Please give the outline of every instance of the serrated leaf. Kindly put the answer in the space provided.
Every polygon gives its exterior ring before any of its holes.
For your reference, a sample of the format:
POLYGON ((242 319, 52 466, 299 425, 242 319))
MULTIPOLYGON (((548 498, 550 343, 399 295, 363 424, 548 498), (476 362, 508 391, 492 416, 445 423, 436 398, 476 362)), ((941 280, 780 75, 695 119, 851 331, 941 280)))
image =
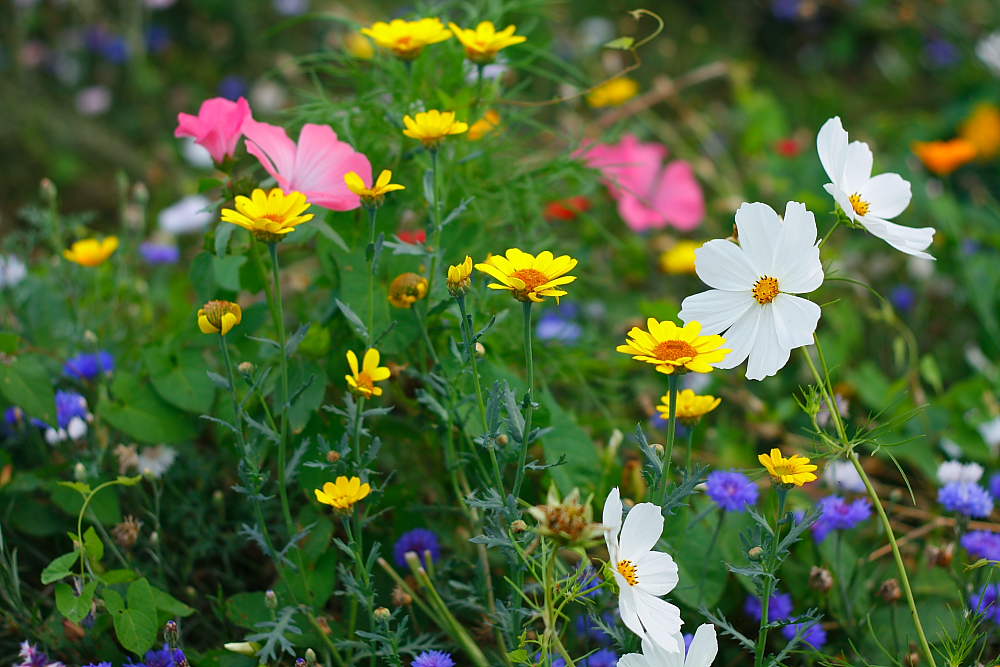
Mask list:
POLYGON ((71 575, 72 573, 71 569, 79 557, 79 551, 74 551, 62 555, 50 562, 43 570, 41 574, 41 583, 45 585, 54 582, 71 575))

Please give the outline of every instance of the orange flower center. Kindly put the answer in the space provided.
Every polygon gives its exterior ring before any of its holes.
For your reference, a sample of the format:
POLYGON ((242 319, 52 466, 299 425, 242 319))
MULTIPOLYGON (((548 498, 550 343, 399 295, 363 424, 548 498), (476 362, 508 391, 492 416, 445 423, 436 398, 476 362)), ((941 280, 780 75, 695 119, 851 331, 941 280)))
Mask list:
POLYGON ((863 216, 867 215, 870 209, 870 203, 863 200, 858 192, 849 196, 849 200, 856 214, 860 216, 863 216))
POLYGON ((634 563, 630 560, 625 559, 618 562, 616 567, 619 573, 623 576, 630 586, 636 586, 638 583, 638 578, 637 569, 634 563))
POLYGON ((528 292, 532 291, 539 286, 544 284, 550 280, 545 274, 537 270, 529 268, 515 271, 512 275, 524 282, 523 292, 528 292))
POLYGON ((668 340, 660 343, 652 350, 655 357, 664 361, 675 361, 682 358, 689 358, 697 356, 697 350, 687 342, 679 340, 668 340))
POLYGON ((777 296, 780 292, 778 279, 768 276, 762 276, 756 282, 752 290, 753 295, 757 302, 762 305, 771 303, 777 296))
POLYGON ((356 381, 359 387, 370 390, 374 390, 374 382, 368 372, 362 371, 356 376, 356 381))

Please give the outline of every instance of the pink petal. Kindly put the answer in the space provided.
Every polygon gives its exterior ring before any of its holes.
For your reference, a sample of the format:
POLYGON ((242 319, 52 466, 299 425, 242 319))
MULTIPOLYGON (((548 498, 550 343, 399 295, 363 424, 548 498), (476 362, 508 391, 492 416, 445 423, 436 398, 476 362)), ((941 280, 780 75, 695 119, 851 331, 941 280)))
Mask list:
POLYGON ((623 193, 618 202, 618 210, 621 217, 632 230, 639 232, 651 229, 656 229, 665 227, 667 223, 666 219, 662 213, 648 206, 639 198, 629 193, 623 193))
POLYGON ((214 98, 203 101, 197 116, 182 113, 178 115, 178 126, 174 132, 177 137, 189 136, 209 151, 215 161, 219 162, 234 154, 240 137, 243 124, 251 115, 250 107, 245 98, 240 98, 236 103, 224 98, 214 98))
POLYGON ((343 176, 350 171, 356 171, 366 183, 372 182, 372 170, 369 160, 347 143, 339 140, 333 129, 326 125, 306 124, 301 131, 292 174, 289 180, 289 187, 304 192, 311 203, 334 210, 351 210, 360 206, 360 197, 348 190, 343 176))
POLYGON ((273 177, 283 189, 290 189, 289 182, 293 173, 296 156, 296 147, 283 128, 247 118, 242 127, 242 131, 246 138, 246 147, 248 152, 258 158, 265 170, 273 177))
POLYGON ((689 163, 685 161, 673 161, 664 169, 659 186, 655 194, 653 207, 663 215, 666 220, 681 230, 689 230, 699 226, 705 215, 705 204, 702 190, 696 179, 689 163))

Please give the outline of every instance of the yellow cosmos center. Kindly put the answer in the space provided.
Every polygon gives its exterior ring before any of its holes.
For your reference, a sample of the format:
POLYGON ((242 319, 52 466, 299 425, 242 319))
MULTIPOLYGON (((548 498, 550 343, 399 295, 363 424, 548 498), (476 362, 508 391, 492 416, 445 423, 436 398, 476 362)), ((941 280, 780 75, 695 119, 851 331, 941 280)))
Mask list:
POLYGON ((630 586, 636 586, 638 583, 638 578, 637 569, 634 563, 630 560, 625 559, 618 562, 616 567, 619 573, 623 576, 630 586))
POLYGON ((753 295, 757 302, 762 305, 771 303, 777 296, 780 292, 778 279, 768 276, 762 276, 756 282, 752 290, 753 295))
POLYGON ((870 209, 870 203, 862 199, 860 193, 854 193, 849 196, 849 200, 856 214, 860 216, 864 216, 867 215, 870 209))
POLYGON ((681 358, 690 357, 695 357, 699 354, 696 349, 686 341, 678 340, 668 340, 660 343, 653 349, 653 353, 656 358, 665 361, 674 361, 681 358))
POLYGON ((546 283, 550 279, 543 273, 535 269, 528 268, 515 271, 512 275, 525 283, 524 291, 528 292, 532 291, 537 287, 546 283))

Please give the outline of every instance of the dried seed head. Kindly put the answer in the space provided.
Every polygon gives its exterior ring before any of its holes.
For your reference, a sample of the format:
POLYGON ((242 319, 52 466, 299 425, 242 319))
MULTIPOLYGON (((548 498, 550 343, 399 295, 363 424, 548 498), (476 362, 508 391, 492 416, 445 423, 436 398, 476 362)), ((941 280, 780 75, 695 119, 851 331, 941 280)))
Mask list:
POLYGON ((833 587, 833 577, 830 571, 824 568, 813 566, 810 571, 809 582, 810 587, 821 592, 827 592, 833 587))
POLYGON ((392 592, 392 601, 395 606, 399 607, 411 605, 414 599, 401 587, 397 585, 392 592))
POLYGON ((883 598, 886 602, 894 603, 901 599, 902 593, 899 583, 895 578, 890 578, 882 583, 878 591, 878 595, 883 598))
POLYGON ((142 528, 142 522, 133 516, 127 515, 122 522, 114 526, 112 530, 112 534, 116 542, 123 548, 127 550, 132 548, 136 543, 142 528))

